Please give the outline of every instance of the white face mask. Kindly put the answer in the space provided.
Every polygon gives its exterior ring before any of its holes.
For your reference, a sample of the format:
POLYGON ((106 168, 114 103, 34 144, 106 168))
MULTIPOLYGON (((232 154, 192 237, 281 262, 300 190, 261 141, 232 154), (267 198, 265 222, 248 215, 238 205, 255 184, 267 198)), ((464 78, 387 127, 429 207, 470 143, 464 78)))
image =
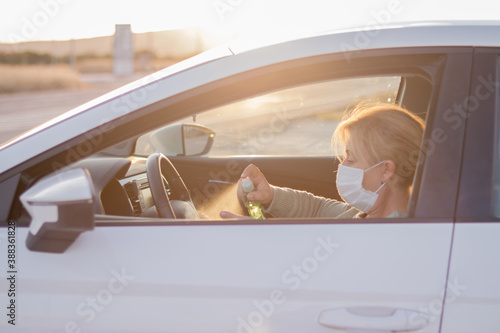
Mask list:
POLYGON ((340 196, 350 205, 365 213, 368 213, 375 203, 378 197, 377 193, 388 181, 384 182, 375 192, 365 190, 362 186, 363 177, 365 172, 379 165, 386 161, 382 161, 365 170, 357 168, 341 165, 339 165, 336 183, 340 196))

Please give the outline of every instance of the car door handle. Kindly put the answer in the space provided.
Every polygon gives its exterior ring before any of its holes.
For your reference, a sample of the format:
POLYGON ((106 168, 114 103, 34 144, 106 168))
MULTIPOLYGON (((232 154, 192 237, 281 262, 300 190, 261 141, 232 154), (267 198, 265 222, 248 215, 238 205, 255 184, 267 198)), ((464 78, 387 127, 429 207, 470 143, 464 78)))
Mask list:
POLYGON ((351 330, 362 331, 366 330, 380 332, 407 331, 412 331, 421 329, 428 325, 429 321, 427 315, 420 312, 404 309, 377 307, 353 307, 349 308, 342 308, 327 310, 323 311, 318 318, 318 322, 325 327, 336 329, 349 331, 351 330))

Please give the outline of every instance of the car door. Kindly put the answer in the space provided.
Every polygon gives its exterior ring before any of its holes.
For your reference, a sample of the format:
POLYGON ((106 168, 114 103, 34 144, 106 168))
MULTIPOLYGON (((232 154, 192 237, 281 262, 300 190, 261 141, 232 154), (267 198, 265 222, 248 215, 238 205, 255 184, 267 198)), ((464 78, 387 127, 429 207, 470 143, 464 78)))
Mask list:
MULTIPOLYGON (((439 332, 452 237, 464 124, 453 127, 449 119, 449 107, 467 96, 472 55, 468 48, 401 49, 394 55, 389 51, 354 52, 352 56, 337 54, 307 60, 299 66, 293 63, 266 68, 262 75, 244 75, 232 79, 232 89, 241 89, 254 79, 262 92, 297 83, 315 82, 327 78, 386 73, 401 73, 424 77, 430 81, 432 89, 427 92, 427 127, 408 218, 362 220, 306 219, 272 219, 259 222, 234 220, 199 220, 191 221, 96 217, 94 230, 82 233, 65 252, 58 254, 29 251, 24 244, 29 228, 18 226, 10 239, 15 239, 15 264, 7 278, 0 282, 2 304, 14 306, 6 312, 13 315, 15 326, 5 319, 0 323, 2 331, 51 332, 255 332, 401 331, 439 332), (290 77, 301 78, 301 82, 290 82, 290 77), (5 291, 15 288, 13 296, 5 291)), ((194 91, 192 104, 203 105, 219 98, 215 93, 208 97, 194 91)), ((217 92, 227 97, 231 89, 222 85, 217 92)), ((215 162, 219 169, 226 167, 227 159, 215 162)), ((8 239, 7 228, 3 228, 4 240, 8 239)))
POLYGON ((460 190, 457 211, 457 223, 455 228, 449 276, 449 283, 455 284, 454 289, 447 293, 444 309, 442 332, 498 332, 500 328, 500 320, 496 314, 500 311, 500 290, 498 283, 500 276, 500 262, 497 256, 499 252, 500 222, 499 173, 500 169, 499 158, 499 100, 500 96, 499 81, 499 58, 500 50, 496 48, 476 48, 474 56, 474 63, 471 88, 467 97, 460 106, 463 110, 467 109, 466 117, 459 119, 467 124, 465 140, 463 165, 461 173, 460 190))

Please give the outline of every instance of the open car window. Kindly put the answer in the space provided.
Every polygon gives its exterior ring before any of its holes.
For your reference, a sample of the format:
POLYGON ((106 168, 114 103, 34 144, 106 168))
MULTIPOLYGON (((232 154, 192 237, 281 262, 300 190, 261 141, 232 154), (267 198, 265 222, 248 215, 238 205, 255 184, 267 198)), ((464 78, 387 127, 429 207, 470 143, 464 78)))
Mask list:
MULTIPOLYGON (((401 84, 401 76, 374 76, 326 81, 275 91, 226 105, 182 119, 178 123, 192 123, 206 126, 215 132, 213 147, 207 152, 207 156, 228 156, 249 155, 272 156, 332 156, 331 135, 347 110, 361 102, 378 102, 395 103, 401 84)), ((154 131, 141 136, 137 141, 136 155, 147 156, 157 151, 150 137, 154 131)))

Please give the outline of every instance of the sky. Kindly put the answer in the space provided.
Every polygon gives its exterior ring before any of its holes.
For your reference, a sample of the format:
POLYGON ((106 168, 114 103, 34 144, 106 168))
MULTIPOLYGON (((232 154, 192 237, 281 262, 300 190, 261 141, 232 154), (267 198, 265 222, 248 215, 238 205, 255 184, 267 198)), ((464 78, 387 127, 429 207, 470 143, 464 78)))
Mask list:
POLYGON ((483 19, 500 21, 500 6, 497 0, 479 0, 462 2, 455 0, 310 0, 303 1, 291 0, 24 0, 18 1, 0 0, 0 42, 6 43, 37 40, 63 40, 112 35, 116 24, 131 24, 134 33, 192 27, 198 27, 207 33, 224 39, 230 36, 266 36, 270 34, 304 34, 349 27, 412 21, 453 19, 460 20, 483 19))

